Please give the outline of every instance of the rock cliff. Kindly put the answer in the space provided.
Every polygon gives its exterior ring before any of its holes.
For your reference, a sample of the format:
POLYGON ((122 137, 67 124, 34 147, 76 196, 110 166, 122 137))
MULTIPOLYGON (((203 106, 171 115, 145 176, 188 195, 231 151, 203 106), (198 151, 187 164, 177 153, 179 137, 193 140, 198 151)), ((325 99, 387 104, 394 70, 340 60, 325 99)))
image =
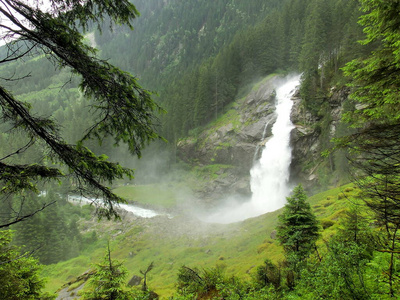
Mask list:
POLYGON ((212 165, 217 166, 216 177, 207 184, 203 189, 198 191, 201 198, 217 198, 224 194, 235 194, 250 195, 249 173, 254 161, 260 153, 262 147, 271 135, 271 129, 275 119, 275 89, 280 78, 276 76, 271 76, 261 82, 245 97, 235 102, 225 114, 210 124, 197 136, 190 136, 178 142, 178 157, 189 164, 200 166, 207 166, 212 165))
POLYGON ((322 107, 318 115, 314 115, 306 109, 298 93, 293 99, 294 102, 291 115, 291 119, 295 127, 291 134, 292 155, 291 172, 291 181, 300 182, 307 188, 311 190, 317 190, 328 185, 335 185, 342 181, 339 177, 344 177, 345 175, 337 171, 338 167, 333 156, 339 154, 331 154, 325 157, 321 154, 332 146, 331 140, 338 135, 338 129, 342 123, 340 122, 344 108, 344 104, 348 98, 349 92, 349 88, 332 88, 322 107))
MULTIPOLYGON (((250 170, 254 162, 259 156, 263 147, 271 135, 271 129, 276 119, 275 110, 275 89, 280 83, 280 76, 270 76, 255 86, 247 96, 235 102, 225 114, 210 124, 196 136, 191 136, 179 141, 177 146, 179 158, 187 163, 200 167, 215 165, 215 176, 211 176, 207 184, 197 191, 200 198, 213 200, 219 198, 223 195, 235 194, 250 195, 250 170)), ((330 139, 334 137, 341 117, 344 102, 349 92, 345 89, 336 90, 332 89, 330 97, 326 99, 326 107, 323 116, 314 116, 305 108, 298 92, 292 98, 294 103, 291 115, 291 119, 295 126, 291 136, 292 153, 291 178, 292 182, 301 182, 307 187, 321 185, 320 172, 321 168, 327 166, 326 158, 321 157, 321 152, 326 149, 330 139)))

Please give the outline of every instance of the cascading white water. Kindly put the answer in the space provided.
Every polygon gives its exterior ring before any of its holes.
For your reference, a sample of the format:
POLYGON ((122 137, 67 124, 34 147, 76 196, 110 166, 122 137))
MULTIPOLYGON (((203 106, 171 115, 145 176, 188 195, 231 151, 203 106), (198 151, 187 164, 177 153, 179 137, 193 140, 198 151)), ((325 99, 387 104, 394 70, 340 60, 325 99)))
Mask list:
POLYGON ((277 118, 272 128, 272 136, 265 145, 260 159, 250 171, 251 177, 252 204, 256 210, 262 213, 273 211, 280 208, 285 204, 289 191, 288 183, 289 179, 289 168, 291 161, 290 133, 294 126, 290 119, 290 115, 293 103, 291 99, 296 87, 299 83, 299 76, 289 78, 283 85, 276 89, 276 110, 277 118))
POLYGON ((286 197, 290 194, 289 181, 289 169, 291 161, 290 133, 294 126, 290 119, 291 108, 293 103, 291 99, 295 91, 295 88, 299 85, 300 75, 286 78, 276 89, 276 112, 277 118, 272 128, 272 135, 266 143, 259 161, 257 161, 251 170, 251 185, 252 197, 250 201, 238 204, 238 201, 231 199, 230 204, 221 209, 214 214, 210 215, 203 219, 210 222, 229 223, 240 221, 279 209, 286 203, 286 197))

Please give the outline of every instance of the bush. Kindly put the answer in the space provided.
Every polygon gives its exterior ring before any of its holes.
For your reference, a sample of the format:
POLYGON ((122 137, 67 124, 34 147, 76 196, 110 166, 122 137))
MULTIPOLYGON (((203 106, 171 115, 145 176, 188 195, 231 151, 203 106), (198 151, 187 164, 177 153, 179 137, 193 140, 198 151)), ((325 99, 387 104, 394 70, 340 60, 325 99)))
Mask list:
POLYGON ((277 290, 280 288, 281 284, 281 272, 280 268, 275 265, 268 259, 266 259, 264 263, 264 265, 260 266, 257 268, 256 279, 256 283, 262 287, 267 287, 272 286, 277 290))
POLYGON ((328 219, 322 219, 321 218, 320 223, 323 229, 326 229, 334 225, 335 223, 335 221, 328 219))

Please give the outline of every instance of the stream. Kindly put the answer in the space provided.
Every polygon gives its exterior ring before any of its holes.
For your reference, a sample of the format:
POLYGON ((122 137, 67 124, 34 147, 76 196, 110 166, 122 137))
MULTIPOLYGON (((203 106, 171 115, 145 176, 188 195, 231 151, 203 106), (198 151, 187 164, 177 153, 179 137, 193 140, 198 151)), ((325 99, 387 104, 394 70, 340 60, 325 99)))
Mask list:
MULTIPOLYGON (((146 209, 141 207, 130 204, 117 204, 116 207, 118 207, 128 212, 132 213, 136 216, 143 218, 152 218, 159 215, 163 215, 162 214, 150 209, 146 209)), ((83 196, 75 195, 68 195, 68 201, 72 203, 81 205, 94 203, 95 202, 99 202, 103 200, 92 198, 88 198, 83 196)))

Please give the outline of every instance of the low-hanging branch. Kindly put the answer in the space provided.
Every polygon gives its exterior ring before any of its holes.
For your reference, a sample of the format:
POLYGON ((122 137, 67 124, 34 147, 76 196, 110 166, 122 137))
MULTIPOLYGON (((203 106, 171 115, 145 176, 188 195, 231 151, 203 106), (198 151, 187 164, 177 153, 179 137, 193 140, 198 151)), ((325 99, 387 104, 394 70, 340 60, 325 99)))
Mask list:
POLYGON ((22 215, 24 216, 19 216, 12 221, 2 224, 0 224, 0 229, 2 228, 6 228, 12 225, 20 222, 32 217, 38 213, 42 211, 49 206, 55 203, 57 201, 53 201, 49 203, 44 203, 42 207, 28 214, 22 215))
MULTIPOLYGON (((105 181, 111 182, 116 178, 121 178, 125 175, 129 177, 133 177, 133 171, 122 167, 118 164, 107 161, 105 156, 97 156, 87 148, 80 145, 76 146, 65 143, 58 135, 57 128, 51 120, 47 119, 41 119, 33 117, 22 103, 15 99, 4 88, 0 87, 0 103, 3 109, 3 114, 15 122, 15 127, 20 127, 26 130, 31 137, 35 137, 44 141, 49 147, 53 154, 53 158, 68 166, 68 167, 76 177, 83 179, 84 183, 96 190, 101 191, 107 209, 99 209, 99 215, 109 217, 113 216, 118 218, 118 214, 114 209, 113 203, 125 202, 122 198, 112 193, 110 189, 100 182, 105 181)), ((8 166, 9 170, 14 170, 13 174, 15 178, 24 178, 22 185, 18 186, 19 181, 10 177, 6 171, 6 165, 2 164, 3 168, 0 174, 0 178, 6 182, 6 185, 14 191, 31 186, 30 180, 39 176, 43 178, 53 178, 62 176, 61 171, 55 168, 50 169, 44 166, 33 165, 29 168, 25 167, 24 169, 8 166), (19 171, 20 177, 15 177, 19 171), (25 172, 29 170, 33 172, 25 172)))
MULTIPOLYGON (((44 144, 51 162, 58 166, 49 168, 44 165, 6 165, 7 159, 1 167, 0 179, 4 184, 4 192, 17 192, 25 189, 36 190, 34 181, 44 179, 57 179, 64 176, 72 175, 79 185, 77 189, 104 199, 104 205, 98 207, 98 215, 109 217, 119 217, 113 206, 126 200, 114 194, 106 184, 112 184, 114 180, 126 177, 133 178, 133 170, 121 166, 117 163, 111 163, 105 155, 96 155, 82 143, 89 139, 96 139, 100 144, 108 137, 112 137, 116 146, 122 143, 126 144, 131 153, 140 157, 142 149, 153 140, 162 139, 156 132, 158 121, 154 113, 163 111, 151 98, 151 93, 140 86, 134 76, 96 57, 97 50, 85 43, 82 32, 102 23, 107 18, 113 24, 132 26, 132 20, 139 14, 134 5, 128 0, 110 1, 95 0, 79 1, 49 0, 50 10, 42 11, 40 6, 17 0, 0 0, 0 15, 7 21, 0 25, 3 30, 2 39, 19 38, 15 42, 9 43, 6 58, 1 58, 0 63, 17 61, 27 55, 42 54, 59 69, 66 68, 73 74, 81 78, 80 88, 89 103, 93 117, 93 123, 82 129, 83 135, 75 144, 67 143, 60 133, 58 124, 52 118, 37 117, 31 113, 30 105, 15 98, 13 94, 0 85, 0 118, 11 125, 13 130, 25 133, 27 137, 44 144)), ((8 158, 16 153, 2 156, 8 158)))

